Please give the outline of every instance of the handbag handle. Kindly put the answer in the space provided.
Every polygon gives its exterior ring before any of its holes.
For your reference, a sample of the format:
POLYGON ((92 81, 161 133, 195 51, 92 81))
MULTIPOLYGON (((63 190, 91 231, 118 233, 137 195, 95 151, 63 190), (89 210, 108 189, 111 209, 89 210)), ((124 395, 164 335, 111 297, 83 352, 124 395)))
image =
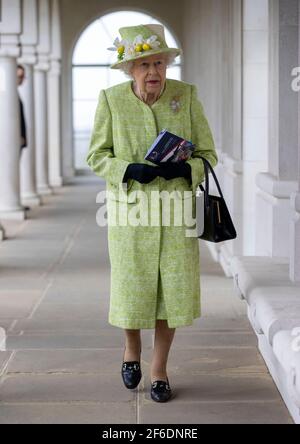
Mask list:
POLYGON ((204 196, 206 199, 209 193, 209 182, 208 169, 210 170, 212 174, 218 189, 220 195, 223 199, 223 194, 221 189, 217 178, 213 169, 210 164, 208 160, 202 156, 198 156, 203 160, 205 176, 205 191, 201 183, 199 186, 201 190, 205 193, 205 196, 204 196))

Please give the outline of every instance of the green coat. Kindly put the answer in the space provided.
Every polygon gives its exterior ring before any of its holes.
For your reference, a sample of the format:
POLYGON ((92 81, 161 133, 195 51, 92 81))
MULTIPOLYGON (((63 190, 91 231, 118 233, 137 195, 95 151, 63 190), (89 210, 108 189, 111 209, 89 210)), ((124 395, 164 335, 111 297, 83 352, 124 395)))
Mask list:
POLYGON ((180 81, 167 79, 165 90, 161 96, 151 107, 136 97, 132 90, 132 80, 104 90, 101 90, 87 159, 87 163, 96 174, 106 180, 108 195, 107 203, 108 223, 108 242, 111 267, 111 282, 109 324, 126 329, 148 329, 155 328, 156 319, 167 319, 169 328, 192 325, 194 319, 200 317, 200 279, 199 246, 197 237, 187 237, 185 224, 178 225, 174 222, 168 226, 162 222, 162 205, 160 200, 155 209, 150 211, 150 204, 146 203, 138 215, 154 215, 155 223, 147 226, 142 216, 140 225, 134 226, 121 222, 127 214, 142 206, 139 191, 144 191, 150 202, 151 191, 160 192, 164 190, 172 193, 171 206, 171 220, 177 210, 175 203, 189 203, 195 212, 195 194, 197 186, 204 180, 203 160, 196 158, 199 154, 207 158, 214 168, 218 161, 211 132, 201 104, 198 99, 196 86, 180 81), (153 164, 143 159, 146 153, 162 128, 192 141, 197 147, 192 159, 188 161, 192 169, 192 184, 185 177, 168 180, 158 177, 148 184, 141 184, 135 180, 129 179, 127 189, 120 188, 127 166, 131 163, 140 163, 153 164), (172 108, 171 103, 174 99, 180 106, 176 109, 172 108), (185 196, 183 191, 190 191, 185 196))

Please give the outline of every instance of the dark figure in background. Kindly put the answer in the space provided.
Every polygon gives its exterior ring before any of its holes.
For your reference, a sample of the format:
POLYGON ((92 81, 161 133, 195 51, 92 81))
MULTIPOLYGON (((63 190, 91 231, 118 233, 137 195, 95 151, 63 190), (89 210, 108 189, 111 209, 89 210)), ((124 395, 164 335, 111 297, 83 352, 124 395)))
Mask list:
MULTIPOLYGON (((19 95, 20 120, 20 134, 21 138, 20 143, 20 157, 22 153, 22 151, 27 145, 26 125, 25 118, 24 107, 21 99, 19 95)), ((18 64, 17 69, 17 85, 20 86, 23 84, 25 77, 25 70, 23 66, 18 64)), ((23 206, 24 211, 29 211, 31 207, 25 206, 23 206)))
MULTIPOLYGON (((22 101, 19 96, 20 117, 21 131, 21 142, 20 146, 21 150, 26 147, 27 147, 26 126, 24 111, 24 109, 22 101)), ((25 70, 23 66, 19 65, 18 64, 17 71, 17 82, 19 87, 23 84, 25 77, 25 70)))

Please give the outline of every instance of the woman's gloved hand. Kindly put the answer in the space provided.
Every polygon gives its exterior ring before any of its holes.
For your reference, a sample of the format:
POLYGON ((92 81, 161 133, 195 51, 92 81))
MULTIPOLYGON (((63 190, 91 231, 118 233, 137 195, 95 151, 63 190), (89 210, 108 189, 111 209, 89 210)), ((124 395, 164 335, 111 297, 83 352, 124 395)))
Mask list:
POLYGON ((167 180, 170 180, 179 177, 183 177, 189 180, 191 180, 191 176, 192 172, 191 167, 188 163, 184 162, 180 162, 182 163, 170 163, 160 164, 159 168, 160 172, 160 174, 159 175, 167 180))
POLYGON ((123 179, 123 182, 125 182, 129 179, 133 179, 143 184, 145 184, 149 183, 153 180, 158 176, 159 176, 159 168, 157 167, 145 164, 137 163, 133 163, 128 166, 123 179))

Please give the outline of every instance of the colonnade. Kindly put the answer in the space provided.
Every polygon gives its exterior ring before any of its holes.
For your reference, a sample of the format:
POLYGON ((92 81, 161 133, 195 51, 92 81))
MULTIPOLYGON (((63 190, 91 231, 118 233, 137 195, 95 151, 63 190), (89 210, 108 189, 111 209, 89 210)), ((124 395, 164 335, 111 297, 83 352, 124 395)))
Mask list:
MULTIPOLYGON (((62 186, 61 149, 60 83, 61 59, 61 46, 59 4, 58 0, 1 0, 0 43, 0 189, 0 220, 22 220, 27 217, 26 208, 42 204, 42 196, 53 194, 53 188, 62 186), (20 114, 18 93, 23 103, 25 116, 27 139, 27 147, 20 151, 20 114), (18 89, 17 80, 17 65, 22 65, 25 70, 25 81, 18 89)), ((0 228, 0 239, 4 237, 4 230, 0 228)))

